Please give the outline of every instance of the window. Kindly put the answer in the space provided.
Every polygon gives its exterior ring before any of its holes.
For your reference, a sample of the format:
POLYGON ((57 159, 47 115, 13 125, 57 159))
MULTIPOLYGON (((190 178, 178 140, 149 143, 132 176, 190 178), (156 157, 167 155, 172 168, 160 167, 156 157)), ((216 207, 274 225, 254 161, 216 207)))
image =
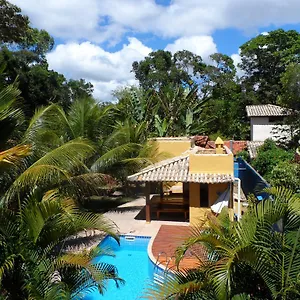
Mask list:
POLYGON ((209 203, 208 190, 208 184, 200 184, 200 207, 209 207, 209 203))

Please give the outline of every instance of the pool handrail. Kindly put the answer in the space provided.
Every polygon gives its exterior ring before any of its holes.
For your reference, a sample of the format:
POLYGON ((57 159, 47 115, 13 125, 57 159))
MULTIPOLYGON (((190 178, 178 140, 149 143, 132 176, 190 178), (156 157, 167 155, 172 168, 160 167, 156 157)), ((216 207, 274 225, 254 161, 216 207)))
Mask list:
POLYGON ((164 254, 166 259, 165 260, 167 263, 167 253, 163 251, 160 251, 158 255, 154 266, 154 270, 162 263, 160 262, 159 261, 160 256, 164 254))

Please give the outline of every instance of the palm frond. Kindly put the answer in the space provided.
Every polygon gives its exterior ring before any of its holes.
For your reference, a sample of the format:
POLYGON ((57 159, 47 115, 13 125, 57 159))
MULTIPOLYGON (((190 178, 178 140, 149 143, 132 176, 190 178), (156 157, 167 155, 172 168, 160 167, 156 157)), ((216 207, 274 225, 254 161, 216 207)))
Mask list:
POLYGON ((6 119, 9 119, 18 120, 23 118, 23 113, 19 106, 18 99, 21 93, 19 89, 13 85, 8 85, 8 86, 0 90, 0 122, 6 119))
POLYGON ((100 172, 107 169, 108 168, 119 162, 132 155, 133 152, 138 152, 141 146, 140 144, 130 143, 126 144, 124 144, 116 147, 110 150, 104 154, 98 159, 95 161, 91 168, 94 171, 100 172))
POLYGON ((69 123, 71 129, 73 134, 73 138, 80 137, 84 137, 89 139, 95 141, 100 137, 105 126, 107 126, 107 121, 114 116, 115 110, 113 106, 108 106, 102 109, 97 102, 92 98, 82 98, 84 99, 79 99, 72 103, 67 116, 69 123))
POLYGON ((70 178, 70 173, 76 169, 84 166, 84 160, 94 153, 94 148, 86 140, 76 139, 64 144, 61 146, 49 152, 34 163, 19 176, 13 183, 7 193, 6 198, 13 197, 17 193, 27 188, 31 188, 36 186, 45 187, 51 187, 61 181, 70 178))
POLYGON ((50 131, 53 136, 59 136, 64 135, 66 131, 70 130, 68 125, 69 125, 68 121, 62 108, 55 104, 51 104, 51 105, 37 109, 34 115, 31 119, 26 131, 24 135, 24 142, 39 146, 41 145, 40 141, 42 137, 46 134, 50 135, 50 131))
POLYGON ((18 145, 16 146, 11 148, 7 150, 0 152, 0 166, 9 164, 10 165, 16 165, 20 163, 22 159, 30 155, 31 153, 31 147, 28 145, 18 145))
POLYGON ((5 260, 1 266, 0 264, 0 285, 1 287, 1 283, 3 276, 4 276, 8 273, 13 270, 15 262, 16 256, 17 255, 13 254, 5 258, 5 260))
POLYGON ((73 176, 64 181, 59 184, 59 189, 62 193, 76 196, 82 200, 86 196, 96 195, 100 193, 102 189, 106 188, 111 189, 117 185, 115 180, 110 176, 105 174, 99 173, 87 173, 82 175, 73 176))
POLYGON ((205 271, 200 269, 196 270, 188 270, 177 271, 173 273, 175 274, 165 276, 164 280, 154 280, 154 282, 149 284, 149 288, 145 292, 143 298, 148 299, 192 299, 205 299, 209 300, 216 299, 216 296, 213 291, 208 281, 205 281, 205 271))

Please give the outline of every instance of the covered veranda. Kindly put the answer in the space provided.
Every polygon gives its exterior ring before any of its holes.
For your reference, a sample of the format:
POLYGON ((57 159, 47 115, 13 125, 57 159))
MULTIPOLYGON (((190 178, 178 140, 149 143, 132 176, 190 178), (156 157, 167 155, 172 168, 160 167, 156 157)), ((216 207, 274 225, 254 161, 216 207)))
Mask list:
MULTIPOLYGON (((190 216, 192 213, 196 214, 210 212, 210 206, 215 203, 216 198, 208 199, 206 205, 200 205, 200 194, 201 186, 208 186, 212 185, 222 187, 223 190, 229 189, 232 196, 232 184, 234 180, 233 174, 201 173, 190 173, 189 166, 189 155, 180 156, 165 160, 146 168, 139 172, 128 177, 128 180, 132 182, 145 183, 146 211, 146 222, 151 222, 151 213, 156 213, 156 219, 159 220, 162 214, 181 214, 185 221, 190 221, 190 216)), ((207 189, 207 198, 209 190, 217 189, 215 188, 207 189)))

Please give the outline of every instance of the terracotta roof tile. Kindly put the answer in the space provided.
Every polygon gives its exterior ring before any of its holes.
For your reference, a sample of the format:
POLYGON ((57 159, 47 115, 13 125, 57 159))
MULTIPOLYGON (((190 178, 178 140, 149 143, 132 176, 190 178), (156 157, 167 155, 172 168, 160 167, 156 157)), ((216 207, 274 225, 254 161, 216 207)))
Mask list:
POLYGON ((207 144, 208 140, 209 142, 209 137, 207 136, 195 136, 191 139, 193 139, 195 146, 197 146, 205 148, 207 144))
MULTIPOLYGON (((233 147, 232 151, 235 156, 238 152, 245 150, 247 147, 247 141, 234 141, 233 139, 232 144, 232 149, 233 147)), ((228 147, 231 151, 231 141, 224 141, 224 145, 228 147)))

